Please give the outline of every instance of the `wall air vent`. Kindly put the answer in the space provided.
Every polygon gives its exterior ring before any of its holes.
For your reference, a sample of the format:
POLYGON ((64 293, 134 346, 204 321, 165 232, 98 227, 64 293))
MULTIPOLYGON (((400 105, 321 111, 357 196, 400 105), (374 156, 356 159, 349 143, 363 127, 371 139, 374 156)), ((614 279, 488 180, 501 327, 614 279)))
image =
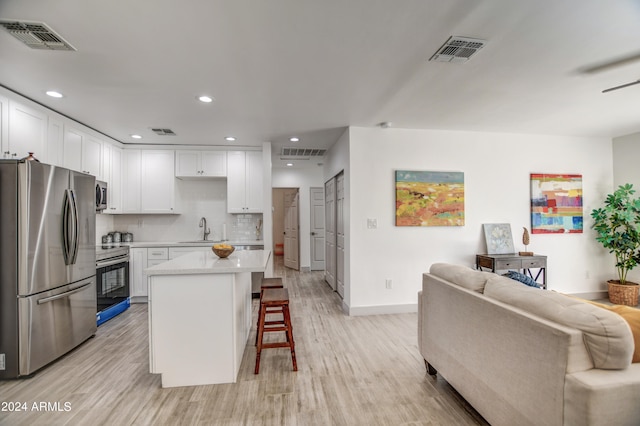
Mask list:
POLYGON ((59 35, 52 31, 45 23, 20 21, 0 20, 0 26, 4 27, 9 33, 32 49, 49 50, 76 51, 76 49, 67 42, 59 35))
POLYGON ((445 43, 429 60, 439 62, 454 62, 463 63, 467 61, 479 50, 486 44, 485 40, 464 37, 452 36, 445 43))
POLYGON ((177 134, 171 130, 172 129, 164 128, 152 128, 151 130, 158 135, 163 136, 174 136, 177 134))
POLYGON ((280 159, 310 159, 313 157, 321 157, 325 155, 327 149, 308 148, 284 147, 282 147, 280 159))

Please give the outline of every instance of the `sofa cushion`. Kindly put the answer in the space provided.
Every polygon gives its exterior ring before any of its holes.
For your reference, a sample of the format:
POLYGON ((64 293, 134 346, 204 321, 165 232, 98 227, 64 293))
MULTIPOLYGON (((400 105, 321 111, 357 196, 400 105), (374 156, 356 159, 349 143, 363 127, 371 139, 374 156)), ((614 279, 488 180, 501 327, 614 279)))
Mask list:
POLYGON ((629 306, 619 305, 608 305, 587 300, 586 302, 610 311, 614 312, 622 317, 628 324, 631 330, 633 336, 635 349, 633 354, 632 363, 640 363, 640 310, 629 306))
POLYGON ((460 265, 441 263, 434 263, 430 268, 430 273, 438 277, 457 285, 476 292, 483 293, 486 281, 496 275, 492 273, 474 270, 468 267, 460 265))
POLYGON ((586 347, 596 368, 603 369, 625 369, 630 365, 634 350, 633 336, 627 323, 619 315, 584 302, 552 291, 544 291, 531 287, 524 286, 508 278, 497 275, 486 282, 484 295, 560 324, 579 329, 583 334, 586 347))

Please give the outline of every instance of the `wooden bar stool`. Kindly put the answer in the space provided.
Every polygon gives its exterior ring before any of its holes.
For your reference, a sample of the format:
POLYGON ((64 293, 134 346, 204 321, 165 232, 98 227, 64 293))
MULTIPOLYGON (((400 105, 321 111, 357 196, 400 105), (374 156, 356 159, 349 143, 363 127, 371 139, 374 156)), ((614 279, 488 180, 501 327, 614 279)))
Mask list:
POLYGON ((284 288, 267 288, 262 291, 258 321, 257 342, 257 349, 255 369, 255 374, 259 374, 261 352, 263 349, 288 347, 290 348, 293 367, 293 371, 297 371, 297 363, 295 353, 295 347, 292 330, 292 326, 290 317, 288 289, 284 288), (264 320, 269 308, 278 308, 282 310, 283 316, 283 321, 276 324, 269 324, 264 320), (283 330, 286 334, 286 342, 263 343, 264 332, 277 332, 283 330))
MULTIPOLYGON (((283 283, 282 278, 278 277, 272 278, 262 278, 261 283, 260 301, 262 301, 262 296, 265 289, 283 288, 283 283)), ((266 314, 282 314, 282 307, 273 307, 267 310, 266 314)), ((265 321, 265 325, 275 325, 284 323, 284 317, 280 320, 275 320, 265 321)), ((256 330, 258 330, 259 326, 259 315, 256 324, 256 330)), ((256 333, 255 346, 258 342, 258 336, 256 333)))

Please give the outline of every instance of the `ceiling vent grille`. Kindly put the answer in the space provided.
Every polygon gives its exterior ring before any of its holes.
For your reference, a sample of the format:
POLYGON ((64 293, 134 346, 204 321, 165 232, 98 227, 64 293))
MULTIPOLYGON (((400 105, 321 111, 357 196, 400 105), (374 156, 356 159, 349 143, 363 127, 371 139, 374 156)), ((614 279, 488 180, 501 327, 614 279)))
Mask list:
POLYGON ((172 129, 164 128, 152 128, 151 130, 158 135, 163 136, 176 136, 176 133, 171 130, 172 129))
POLYGON ((10 34, 32 49, 70 51, 76 51, 76 49, 67 42, 59 35, 52 30, 44 23, 32 22, 27 22, 0 20, 0 25, 6 29, 10 34))
POLYGON ((486 44, 485 40, 464 37, 452 36, 445 43, 429 60, 439 62, 452 62, 463 63, 467 61, 479 50, 486 44))
POLYGON ((283 147, 281 151, 281 158, 296 158, 300 159, 302 158, 321 157, 325 155, 327 149, 308 148, 283 147))

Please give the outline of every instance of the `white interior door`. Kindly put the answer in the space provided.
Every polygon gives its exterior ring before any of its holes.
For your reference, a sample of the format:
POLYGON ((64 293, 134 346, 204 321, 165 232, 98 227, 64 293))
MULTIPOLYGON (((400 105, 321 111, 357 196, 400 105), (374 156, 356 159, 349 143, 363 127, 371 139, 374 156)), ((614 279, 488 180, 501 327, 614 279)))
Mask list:
POLYGON ((344 297, 344 266, 345 262, 344 249, 344 212, 344 174, 339 174, 336 179, 336 229, 336 290, 341 297, 344 297))
POLYGON ((325 183, 325 280, 334 291, 336 288, 336 244, 335 221, 335 177, 325 183))
POLYGON ((284 265, 289 268, 299 270, 299 215, 298 209, 299 195, 299 191, 297 191, 285 194, 284 201, 285 218, 284 233, 284 265))
POLYGON ((310 253, 311 261, 310 270, 324 270, 325 266, 325 238, 324 233, 325 213, 324 192, 323 188, 310 188, 310 197, 311 203, 310 210, 311 214, 310 221, 311 225, 310 236, 310 253))

